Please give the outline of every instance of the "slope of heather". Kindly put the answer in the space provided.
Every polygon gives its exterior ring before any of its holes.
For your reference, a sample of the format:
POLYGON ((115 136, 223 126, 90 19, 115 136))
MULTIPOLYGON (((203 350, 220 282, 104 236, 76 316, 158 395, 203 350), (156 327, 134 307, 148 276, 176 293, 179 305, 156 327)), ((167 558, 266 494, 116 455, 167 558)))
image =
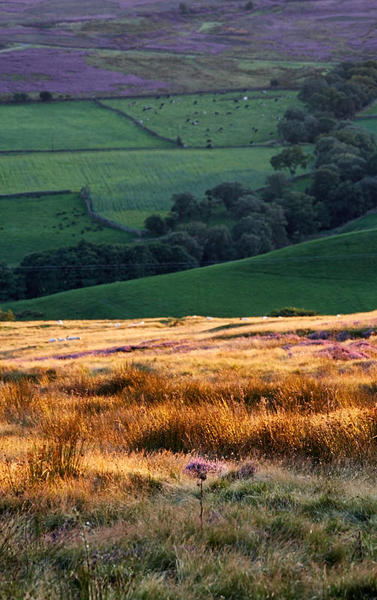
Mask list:
POLYGON ((282 0, 254 0, 254 10, 246 9, 246 2, 210 0, 204 3, 198 0, 179 3, 175 0, 124 0, 117 2, 110 0, 78 2, 74 0, 29 0, 25 2, 2 2, 0 20, 0 93, 52 91, 61 94, 86 95, 102 91, 108 94, 130 94, 268 85, 271 77, 277 77, 286 85, 303 75, 305 70, 318 68, 318 63, 375 57, 375 39, 373 22, 377 16, 377 6, 374 0, 304 0, 293 2, 282 0), (280 61, 298 61, 297 69, 280 61))
POLYGON ((289 247, 258 257, 220 264, 205 268, 76 290, 28 301, 11 302, 3 306, 19 313, 26 310, 36 311, 44 318, 137 318, 161 316, 180 316, 194 314, 221 316, 263 315, 275 308, 290 305, 314 309, 323 314, 344 313, 372 310, 376 306, 377 230, 366 230, 308 242, 289 247))

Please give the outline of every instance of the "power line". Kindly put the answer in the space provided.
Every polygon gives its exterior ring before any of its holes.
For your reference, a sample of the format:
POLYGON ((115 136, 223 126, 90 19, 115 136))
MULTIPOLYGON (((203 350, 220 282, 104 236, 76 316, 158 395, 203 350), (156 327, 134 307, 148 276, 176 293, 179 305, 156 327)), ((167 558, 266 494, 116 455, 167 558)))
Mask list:
MULTIPOLYGON (((7 265, 7 267, 19 271, 73 270, 114 269, 125 269, 155 267, 188 267, 188 262, 155 262, 133 263, 112 263, 71 265, 57 264, 33 265, 21 265, 14 267, 7 265)), ((332 261, 356 259, 368 259, 377 258, 377 253, 357 253, 352 254, 348 253, 347 254, 329 255, 306 255, 294 257, 286 257, 269 259, 265 258, 251 257, 245 257, 253 260, 248 266, 261 265, 272 265, 290 262, 327 261, 332 261)), ((231 261, 221 261, 217 262, 211 261, 207 261, 200 264, 200 266, 210 266, 218 264, 224 264, 231 261)))

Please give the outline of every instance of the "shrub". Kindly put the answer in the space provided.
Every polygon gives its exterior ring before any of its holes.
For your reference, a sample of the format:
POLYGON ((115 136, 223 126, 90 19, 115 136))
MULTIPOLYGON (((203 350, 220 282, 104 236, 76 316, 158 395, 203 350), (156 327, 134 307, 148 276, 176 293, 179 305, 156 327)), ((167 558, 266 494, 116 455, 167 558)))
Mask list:
POLYGON ((273 317, 280 317, 278 316, 286 317, 309 316, 314 316, 318 314, 316 311, 302 308, 290 307, 286 307, 279 309, 275 309, 268 314, 268 316, 273 317))
POLYGON ((49 102, 51 101, 53 97, 51 92, 47 91, 41 91, 39 95, 41 101, 44 102, 49 102))
POLYGON ((12 310, 8 309, 7 311, 4 311, 0 309, 0 321, 13 321, 15 320, 15 316, 12 310))

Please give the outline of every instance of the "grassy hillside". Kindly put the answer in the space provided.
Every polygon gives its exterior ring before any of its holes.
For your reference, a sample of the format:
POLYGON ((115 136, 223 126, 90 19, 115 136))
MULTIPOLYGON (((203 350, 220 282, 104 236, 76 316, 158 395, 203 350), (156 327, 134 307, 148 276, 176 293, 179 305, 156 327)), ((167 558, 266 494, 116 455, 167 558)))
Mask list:
POLYGON ((377 135, 377 117, 375 118, 357 119, 356 124, 366 129, 371 133, 375 135, 377 135))
POLYGON ((262 315, 275 308, 290 305, 314 309, 324 314, 372 310, 376 306, 377 230, 370 230, 341 235, 291 246, 262 256, 188 271, 66 292, 48 297, 5 305, 19 312, 27 309, 39 311, 46 318, 136 318, 160 316, 197 314, 223 316, 262 315))
POLYGON ((377 229, 377 213, 370 213, 357 219, 351 221, 347 223, 343 226, 338 228, 335 233, 347 233, 364 230, 371 229, 377 229))
POLYGON ((362 116, 377 116, 377 101, 375 101, 366 108, 361 112, 359 114, 362 116))
POLYGON ((161 135, 174 139, 178 136, 189 146, 206 146, 209 141, 214 146, 225 146, 248 145, 268 141, 277 137, 277 125, 288 107, 302 104, 297 99, 297 93, 293 91, 256 91, 244 90, 244 92, 200 94, 170 97, 164 96, 153 98, 114 100, 109 100, 105 104, 121 110, 133 116, 161 135))
POLYGON ((121 223, 137 226, 142 226, 146 214, 156 211, 169 209, 171 195, 176 192, 187 191, 200 195, 207 189, 223 181, 239 181, 253 188, 262 186, 267 175, 273 172, 268 160, 279 149, 263 148, 245 148, 241 149, 195 150, 143 150, 131 152, 123 151, 36 154, 4 156, 0 156, 0 194, 10 194, 34 191, 69 189, 77 191, 84 185, 89 185, 93 193, 94 205, 98 212, 121 223))
POLYGON ((0 106, 1 138, 1 150, 52 150, 90 148, 111 148, 166 147, 170 145, 150 135, 126 118, 100 107, 92 102, 59 102, 55 103, 38 103, 19 105, 10 105, 0 106))
POLYGON ((75 245, 81 240, 98 243, 125 243, 131 239, 131 235, 121 231, 102 226, 92 220, 88 215, 83 201, 78 194, 65 194, 57 196, 43 196, 39 198, 18 198, 0 199, 0 210, 2 222, 0 226, 0 260, 10 264, 18 263, 26 254, 67 246, 75 245))

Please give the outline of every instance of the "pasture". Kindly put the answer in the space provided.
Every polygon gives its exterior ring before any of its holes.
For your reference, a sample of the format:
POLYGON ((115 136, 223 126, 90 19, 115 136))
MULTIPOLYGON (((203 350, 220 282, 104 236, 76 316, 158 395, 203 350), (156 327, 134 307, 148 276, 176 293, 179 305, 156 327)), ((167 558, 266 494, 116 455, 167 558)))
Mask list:
POLYGON ((93 102, 68 102, 36 103, 17 105, 0 105, 1 141, 1 151, 34 150, 43 150, 54 151, 63 150, 121 148, 167 148, 169 144, 150 135, 126 118, 100 107, 93 102))
POLYGON ((215 146, 248 146, 257 143, 270 142, 278 137, 277 126, 288 107, 302 105, 297 98, 297 93, 293 91, 245 90, 241 92, 201 94, 189 95, 117 100, 108 100, 105 104, 125 112, 163 136, 174 140, 179 136, 185 145, 198 147, 215 146))
POLYGON ((123 321, 7 323, 0 326, 0 426, 3 447, 0 458, 1 503, 0 531, 1 549, 0 595, 5 598, 68 599, 187 600, 272 600, 310 600, 321 596, 327 600, 375 599, 377 592, 375 363, 377 312, 360 314, 287 319, 157 319, 141 322, 123 321))
POLYGON ((0 259, 8 264, 17 264, 26 254, 75 245, 82 240, 95 243, 126 243, 132 238, 130 234, 98 224, 89 217, 84 203, 78 194, 65 194, 54 196, 42 196, 38 198, 16 198, 0 199, 1 222, 0 229, 0 259))
POLYGON ((33 154, 0 155, 0 194, 12 194, 35 191, 52 191, 64 189, 78 191, 87 184, 91 188, 95 210, 102 215, 126 225, 141 227, 145 217, 152 212, 168 210, 171 205, 171 194, 178 192, 189 191, 200 196, 209 188, 223 181, 238 181, 253 188, 259 188, 264 184, 266 176, 273 171, 269 163, 270 158, 279 148, 245 148, 239 149, 192 150, 143 150, 130 152, 124 151, 33 154))
POLYGON ((7 303, 3 306, 19 313, 25 310, 38 311, 45 319, 64 318, 78 319, 115 318, 143 318, 164 315, 179 317, 192 314, 225 317, 264 315, 274 309, 284 306, 297 306, 315 310, 323 314, 349 313, 359 309, 367 311, 376 307, 377 229, 371 229, 319 239, 291 246, 255 257, 192 270, 70 291, 41 298, 7 303))

